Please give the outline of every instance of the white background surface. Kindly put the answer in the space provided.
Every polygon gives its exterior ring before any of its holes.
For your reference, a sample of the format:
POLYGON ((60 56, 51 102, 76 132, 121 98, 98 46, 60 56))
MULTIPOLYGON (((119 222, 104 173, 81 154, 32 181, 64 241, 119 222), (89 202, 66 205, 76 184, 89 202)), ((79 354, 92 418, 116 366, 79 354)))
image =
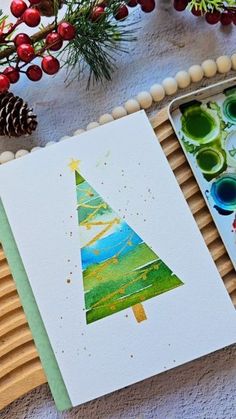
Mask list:
MULTIPOLYGON (((46 78, 39 84, 34 84, 25 80, 15 86, 14 92, 24 97, 35 109, 39 117, 40 124, 37 133, 29 139, 21 139, 17 140, 1 139, 0 151, 9 149, 15 151, 20 148, 29 148, 33 145, 41 144, 72 132, 79 127, 83 127, 92 120, 96 120, 101 114, 120 104, 143 89, 148 89, 153 82, 158 82, 168 75, 172 75, 179 70, 210 57, 214 58, 225 53, 230 54, 235 52, 236 28, 227 28, 211 27, 202 21, 184 13, 177 14, 172 8, 167 10, 159 5, 157 10, 149 15, 143 15, 139 26, 143 27, 138 33, 139 40, 130 46, 130 55, 124 55, 117 62, 118 68, 113 77, 113 82, 104 84, 103 88, 96 86, 88 92, 85 88, 86 77, 67 89, 64 89, 62 72, 55 79, 46 78)), ((224 350, 133 386, 80 407, 64 414, 57 414, 46 384, 0 412, 2 419, 18 418, 51 418, 110 418, 136 418, 140 419, 163 418, 173 419, 204 418, 234 418, 236 414, 235 397, 236 387, 235 376, 236 372, 235 347, 224 350)), ((2 0, 1 7, 6 8, 10 0, 2 0)), ((219 75, 214 81, 222 79, 219 75)), ((134 17, 140 14, 135 11, 134 17)), ((207 84, 205 80, 200 85, 207 84)))

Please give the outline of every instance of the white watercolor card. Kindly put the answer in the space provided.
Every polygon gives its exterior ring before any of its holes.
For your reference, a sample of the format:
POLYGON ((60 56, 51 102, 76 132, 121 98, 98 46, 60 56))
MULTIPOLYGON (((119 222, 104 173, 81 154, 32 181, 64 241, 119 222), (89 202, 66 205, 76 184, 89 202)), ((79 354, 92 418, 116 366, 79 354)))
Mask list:
POLYGON ((187 362, 235 342, 236 329, 235 311, 227 292, 180 189, 144 112, 140 112, 4 165, 0 169, 0 195, 36 301, 72 405, 77 405, 187 362))

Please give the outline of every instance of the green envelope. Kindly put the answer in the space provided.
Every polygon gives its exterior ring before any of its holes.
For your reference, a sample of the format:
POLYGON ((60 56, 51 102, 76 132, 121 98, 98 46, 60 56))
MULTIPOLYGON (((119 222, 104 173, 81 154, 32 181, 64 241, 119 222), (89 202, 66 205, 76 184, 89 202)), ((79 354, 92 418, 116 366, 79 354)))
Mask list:
POLYGON ((0 242, 2 245, 10 267, 14 279, 16 284, 17 290, 33 336, 35 344, 39 353, 40 359, 46 375, 53 396, 57 407, 61 411, 71 408, 72 406, 67 390, 60 371, 53 351, 36 302, 20 255, 13 235, 1 199, 0 201, 0 242))

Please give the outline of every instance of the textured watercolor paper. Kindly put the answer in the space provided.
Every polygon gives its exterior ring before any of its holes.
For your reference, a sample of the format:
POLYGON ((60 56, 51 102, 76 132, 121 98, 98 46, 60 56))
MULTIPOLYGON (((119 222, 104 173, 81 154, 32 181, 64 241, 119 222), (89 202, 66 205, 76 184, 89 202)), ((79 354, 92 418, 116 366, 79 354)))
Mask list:
POLYGON ((0 168, 0 194, 11 228, 72 405, 77 405, 184 363, 235 342, 236 328, 234 308, 180 189, 144 112, 135 114, 9 163, 0 168))

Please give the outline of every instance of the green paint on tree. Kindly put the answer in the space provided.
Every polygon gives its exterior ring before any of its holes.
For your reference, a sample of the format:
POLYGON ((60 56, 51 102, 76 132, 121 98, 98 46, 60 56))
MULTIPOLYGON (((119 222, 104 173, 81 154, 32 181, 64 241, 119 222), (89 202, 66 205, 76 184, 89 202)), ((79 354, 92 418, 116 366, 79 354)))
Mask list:
POLYGON ((141 238, 104 200, 91 185, 87 182, 76 168, 77 161, 73 161, 70 167, 75 171, 78 219, 80 236, 83 283, 85 294, 86 319, 88 324, 129 307, 135 306, 134 314, 138 322, 147 319, 141 303, 146 300, 171 290, 184 284, 160 258, 141 238))

